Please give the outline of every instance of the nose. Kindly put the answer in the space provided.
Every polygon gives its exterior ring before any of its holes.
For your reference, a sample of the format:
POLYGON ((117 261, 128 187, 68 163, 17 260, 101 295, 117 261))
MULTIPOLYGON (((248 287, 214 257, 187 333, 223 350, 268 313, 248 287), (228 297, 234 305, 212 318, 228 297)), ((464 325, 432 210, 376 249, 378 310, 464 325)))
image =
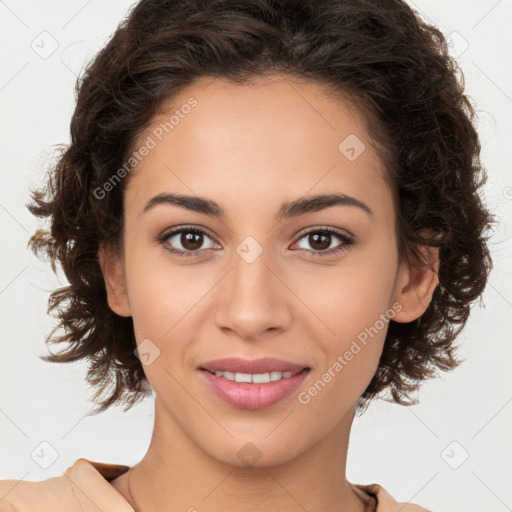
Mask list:
POLYGON ((289 328, 292 317, 290 305, 293 295, 283 281, 283 275, 280 276, 279 265, 268 251, 261 251, 250 243, 244 248, 242 243, 233 256, 233 265, 217 290, 217 304, 215 320, 219 328, 243 340, 250 341, 260 339, 271 332, 277 334, 289 328))

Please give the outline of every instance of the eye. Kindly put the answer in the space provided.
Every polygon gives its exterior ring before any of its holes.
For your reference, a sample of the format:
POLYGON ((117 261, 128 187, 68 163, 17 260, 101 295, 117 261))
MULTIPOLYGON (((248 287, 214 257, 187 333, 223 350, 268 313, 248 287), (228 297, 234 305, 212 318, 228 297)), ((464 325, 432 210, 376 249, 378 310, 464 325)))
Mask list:
MULTIPOLYGON (((311 230, 301 236, 300 240, 305 240, 307 244, 313 247, 313 252, 315 256, 325 256, 332 255, 341 251, 346 250, 354 243, 353 239, 344 233, 334 228, 328 227, 323 227, 311 230), (333 247, 331 245, 336 238, 343 242, 333 247)), ((304 246, 299 248, 304 249, 304 246)))
MULTIPOLYGON (((167 232, 156 240, 169 252, 179 257, 188 257, 197 256, 202 251, 214 250, 212 246, 204 248, 203 245, 206 239, 213 241, 211 237, 203 230, 195 227, 180 227, 167 232)), ((299 248, 311 252, 316 256, 325 256, 332 255, 341 251, 346 250, 354 243, 353 239, 339 230, 329 227, 323 227, 312 230, 305 233, 300 237, 299 242, 304 240, 314 248, 312 250, 302 247, 299 248), (332 248, 332 243, 336 238, 342 242, 332 248)))
POLYGON ((181 227, 167 232, 158 239, 158 241, 167 251, 180 257, 186 257, 197 256, 201 250, 209 250, 213 247, 201 248, 205 242, 205 237, 212 241, 210 236, 204 231, 200 229, 191 227, 181 227), (173 245, 178 247, 176 249, 173 245))

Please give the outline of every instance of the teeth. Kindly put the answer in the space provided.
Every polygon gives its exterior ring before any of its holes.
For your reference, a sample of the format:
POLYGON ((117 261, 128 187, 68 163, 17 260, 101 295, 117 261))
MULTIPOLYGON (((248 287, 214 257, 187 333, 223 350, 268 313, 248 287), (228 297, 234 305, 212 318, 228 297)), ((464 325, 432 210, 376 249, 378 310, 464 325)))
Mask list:
POLYGON ((252 377, 252 382, 255 383, 267 383, 271 381, 271 376, 268 372, 263 374, 253 374, 252 377))
POLYGON ((232 381, 244 383, 257 383, 261 384, 280 380, 284 378, 289 378, 293 375, 293 372, 284 372, 276 371, 259 374, 237 373, 226 371, 216 371, 212 372, 217 376, 220 376, 232 381))
POLYGON ((234 377, 234 380, 237 382, 242 382, 251 383, 252 381, 252 375, 250 374, 240 373, 236 373, 234 377))

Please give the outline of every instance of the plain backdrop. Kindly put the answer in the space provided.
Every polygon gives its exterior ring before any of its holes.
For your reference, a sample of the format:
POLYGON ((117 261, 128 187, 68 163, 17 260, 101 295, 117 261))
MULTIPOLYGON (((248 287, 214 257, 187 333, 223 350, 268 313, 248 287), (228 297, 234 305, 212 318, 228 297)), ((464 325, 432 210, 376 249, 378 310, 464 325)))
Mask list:
MULTIPOLYGON (((85 385, 85 364, 54 365, 41 361, 38 356, 46 353, 44 339, 55 323, 46 313, 49 292, 67 284, 64 278, 55 276, 47 262, 38 260, 26 248, 27 240, 38 225, 26 208, 29 187, 40 183, 55 144, 69 143, 69 125, 74 106, 75 79, 82 66, 105 44, 133 2, 125 0, 53 1, 1 0, 0 5, 0 214, 1 240, 0 291, 1 331, 0 358, 0 479, 40 480, 59 475, 79 457, 131 466, 143 456, 148 446, 153 424, 153 396, 124 414, 121 407, 90 417, 92 391, 85 385)), ((512 510, 511 463, 512 402, 510 337, 512 297, 511 274, 511 240, 512 186, 510 140, 512 114, 511 32, 512 0, 468 1, 414 0, 409 4, 450 36, 452 53, 457 57, 466 79, 466 90, 478 112, 483 160, 489 176, 484 199, 500 221, 490 245, 495 265, 481 303, 476 303, 460 342, 464 363, 457 369, 425 383, 419 394, 420 404, 409 408, 378 401, 353 425, 346 474, 353 483, 380 483, 399 501, 412 501, 436 511, 497 512, 512 510)))

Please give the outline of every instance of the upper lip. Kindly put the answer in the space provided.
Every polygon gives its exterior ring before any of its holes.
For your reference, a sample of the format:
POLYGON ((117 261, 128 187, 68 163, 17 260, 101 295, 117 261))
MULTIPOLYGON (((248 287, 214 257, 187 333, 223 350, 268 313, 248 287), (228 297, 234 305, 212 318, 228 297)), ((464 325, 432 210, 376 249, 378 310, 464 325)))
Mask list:
POLYGON ((213 360, 204 364, 200 368, 211 372, 218 371, 229 371, 235 373, 241 373, 258 374, 276 371, 297 373, 308 367, 303 365, 280 359, 266 357, 264 358, 250 360, 236 357, 231 357, 213 360))

